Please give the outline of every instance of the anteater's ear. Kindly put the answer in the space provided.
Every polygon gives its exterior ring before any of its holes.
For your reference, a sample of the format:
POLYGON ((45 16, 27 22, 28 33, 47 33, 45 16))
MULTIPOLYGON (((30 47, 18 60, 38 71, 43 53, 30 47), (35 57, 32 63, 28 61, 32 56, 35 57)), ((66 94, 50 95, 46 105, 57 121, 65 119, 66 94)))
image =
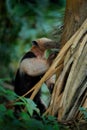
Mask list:
POLYGON ((38 42, 36 41, 32 41, 32 45, 38 46, 38 42))

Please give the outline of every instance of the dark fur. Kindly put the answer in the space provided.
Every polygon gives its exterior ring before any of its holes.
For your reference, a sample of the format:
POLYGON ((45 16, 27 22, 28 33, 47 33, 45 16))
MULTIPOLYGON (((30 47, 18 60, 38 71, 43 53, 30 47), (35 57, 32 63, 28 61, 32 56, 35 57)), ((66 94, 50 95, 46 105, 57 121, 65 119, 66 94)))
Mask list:
MULTIPOLYGON (((43 75, 33 77, 23 73, 24 74, 20 74, 20 70, 19 72, 20 67, 17 71, 15 79, 15 89, 14 90, 17 95, 21 96, 31 89, 41 78, 43 75)), ((45 110, 45 108, 43 104, 41 103, 40 98, 40 90, 36 96, 35 95, 34 101, 37 105, 37 106, 40 110, 40 111, 42 114, 45 110)), ((21 63, 24 59, 28 58, 31 58, 36 57, 32 52, 27 52, 23 57, 21 60, 21 63)), ((28 98, 29 98, 31 94, 31 93, 26 96, 28 98)))

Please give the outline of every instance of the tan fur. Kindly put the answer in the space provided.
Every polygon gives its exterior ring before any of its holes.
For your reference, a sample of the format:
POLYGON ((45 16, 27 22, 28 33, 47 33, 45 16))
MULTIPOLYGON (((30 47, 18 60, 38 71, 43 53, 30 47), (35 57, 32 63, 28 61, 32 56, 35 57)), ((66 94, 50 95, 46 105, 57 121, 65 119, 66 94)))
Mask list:
POLYGON ((42 57, 43 59, 44 55, 44 51, 40 50, 41 49, 37 46, 33 45, 31 49, 32 52, 38 57, 42 57))
MULTIPOLYGON (((51 44, 49 43, 53 41, 52 40, 47 38, 41 38, 36 40, 34 41, 36 41, 38 45, 33 45, 30 51, 34 53, 36 56, 35 58, 24 59, 20 64, 20 71, 21 73, 25 73, 31 76, 37 76, 45 73, 48 69, 51 63, 50 64, 51 58, 50 59, 50 60, 45 59, 45 50, 49 47, 47 46, 46 48, 46 43, 47 43, 51 44)), ((52 60, 53 62, 53 59, 52 60)))
POLYGON ((44 50, 45 49, 48 49, 48 47, 46 48, 46 43, 50 42, 48 43, 52 42, 52 40, 47 38, 41 38, 36 40, 40 47, 41 48, 44 50))
POLYGON ((43 51, 47 50, 45 49, 56 48, 56 42, 53 41, 53 40, 46 38, 40 38, 35 40, 38 44, 39 48, 43 51))
POLYGON ((20 65, 20 71, 21 73, 25 73, 31 76, 37 76, 43 74, 48 70, 49 66, 49 65, 46 60, 39 58, 29 58, 31 59, 26 59, 21 62, 20 65))

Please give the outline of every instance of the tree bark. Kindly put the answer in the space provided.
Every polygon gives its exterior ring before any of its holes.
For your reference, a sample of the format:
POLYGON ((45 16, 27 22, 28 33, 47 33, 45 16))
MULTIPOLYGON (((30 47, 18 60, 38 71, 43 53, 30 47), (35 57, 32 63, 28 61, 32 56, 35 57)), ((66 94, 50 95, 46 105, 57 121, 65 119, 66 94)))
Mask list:
POLYGON ((66 8, 64 21, 64 25, 63 32, 61 38, 61 45, 63 48, 64 45, 70 38, 78 29, 82 24, 87 17, 87 0, 66 0, 66 8))
POLYGON ((66 53, 63 58, 64 59, 63 64, 63 69, 60 73, 59 77, 57 79, 54 90, 52 96, 52 98, 50 106, 50 112, 48 112, 52 115, 57 115, 58 113, 58 120, 62 121, 76 119, 74 118, 78 118, 79 108, 81 106, 87 108, 87 67, 86 63, 87 65, 87 19, 85 22, 85 20, 87 17, 87 1, 85 0, 71 0, 73 1, 67 0, 65 16, 64 23, 64 27, 61 39, 61 47, 62 47, 61 51, 65 48, 66 44, 68 45, 71 42, 73 45, 70 46, 70 48, 68 48, 68 53, 66 50, 66 53), (71 41, 67 44, 67 42, 68 40, 71 41), (83 22, 83 26, 82 24, 83 22))

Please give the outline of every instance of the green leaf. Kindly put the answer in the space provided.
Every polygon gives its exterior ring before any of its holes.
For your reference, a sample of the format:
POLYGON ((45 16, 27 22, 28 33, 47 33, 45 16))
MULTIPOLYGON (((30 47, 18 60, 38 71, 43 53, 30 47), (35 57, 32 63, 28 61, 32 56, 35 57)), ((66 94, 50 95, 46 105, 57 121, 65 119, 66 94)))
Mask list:
POLYGON ((10 117, 10 118, 14 119, 15 115, 14 117, 14 113, 13 110, 7 110, 6 112, 6 116, 10 117))
POLYGON ((30 119, 27 125, 29 126, 27 127, 31 130, 44 130, 44 124, 42 123, 43 122, 35 119, 30 119))
POLYGON ((5 91, 7 90, 3 89, 5 88, 0 85, 0 95, 2 95, 7 92, 5 91))
POLYGON ((24 121, 25 119, 25 121, 30 119, 29 113, 28 115, 26 112, 21 112, 21 116, 24 121))
POLYGON ((15 105, 20 105, 18 106, 22 105, 26 105, 25 104, 24 102, 20 102, 18 101, 13 104, 15 105))
POLYGON ((6 112, 7 109, 6 108, 3 104, 0 104, 0 112, 3 112, 1 113, 6 112))
POLYGON ((47 125, 44 126, 44 129, 47 130, 53 130, 53 127, 52 126, 47 124, 47 125))
POLYGON ((2 118, 5 114, 7 110, 5 106, 2 104, 0 104, 0 118, 2 118))
POLYGON ((8 100, 14 100, 18 97, 17 96, 14 92, 15 91, 7 90, 6 91, 6 96, 8 100))
POLYGON ((26 99, 27 101, 27 102, 26 106, 27 110, 32 117, 34 110, 39 114, 39 109, 38 109, 36 104, 31 100, 30 99, 26 99))
POLYGON ((53 127, 54 130, 60 130, 60 128, 58 124, 55 124, 53 127))
POLYGON ((44 83, 41 88, 41 94, 40 98, 43 103, 46 107, 47 108, 50 102, 51 97, 50 92, 45 83, 44 83))
POLYGON ((19 96, 19 99, 25 103, 26 104, 27 103, 27 99, 24 97, 19 96))

